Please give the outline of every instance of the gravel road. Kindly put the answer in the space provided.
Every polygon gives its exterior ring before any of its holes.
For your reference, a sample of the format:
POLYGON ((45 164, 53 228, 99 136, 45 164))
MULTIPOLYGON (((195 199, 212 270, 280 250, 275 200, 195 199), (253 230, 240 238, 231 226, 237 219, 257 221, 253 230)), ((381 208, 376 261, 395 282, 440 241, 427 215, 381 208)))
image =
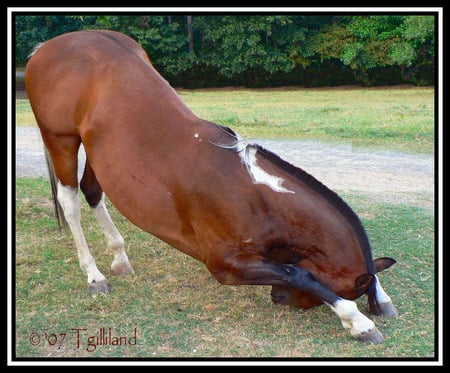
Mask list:
MULTIPOLYGON (((379 201, 393 203, 406 203, 429 209, 434 209, 434 190, 435 180, 434 157, 430 155, 419 155, 388 151, 379 151, 355 149, 350 145, 331 145, 315 141, 281 140, 257 140, 256 142, 277 154, 292 164, 302 168, 326 185, 337 192, 362 193, 379 201)), ((35 177, 42 176, 47 177, 47 171, 44 156, 42 140, 36 127, 16 127, 16 177, 35 177)), ((83 149, 80 153, 80 164, 84 165, 85 156, 83 149)))

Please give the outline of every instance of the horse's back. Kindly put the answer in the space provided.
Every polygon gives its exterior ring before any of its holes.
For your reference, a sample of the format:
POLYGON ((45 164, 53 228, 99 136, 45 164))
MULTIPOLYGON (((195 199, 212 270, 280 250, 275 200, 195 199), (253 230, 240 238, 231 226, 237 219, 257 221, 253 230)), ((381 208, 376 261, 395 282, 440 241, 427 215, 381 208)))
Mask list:
POLYGON ((116 32, 106 31, 80 31, 59 36, 44 43, 35 50, 26 67, 25 77, 27 92, 40 127, 51 126, 53 122, 58 123, 58 128, 51 128, 52 131, 69 132, 75 130, 74 125, 79 125, 85 113, 91 109, 106 92, 113 92, 113 83, 120 81, 120 85, 132 75, 130 65, 144 65, 148 71, 151 66, 145 53, 134 40, 116 32))
POLYGON ((145 52, 138 43, 131 38, 123 34, 112 31, 102 30, 85 30, 64 34, 56 37, 46 42, 41 44, 35 49, 27 66, 27 70, 34 64, 42 63, 41 60, 45 61, 54 67, 71 68, 79 69, 82 67, 86 68, 88 65, 97 66, 102 63, 110 65, 118 64, 131 59, 136 56, 149 64, 151 64, 145 52))
MULTIPOLYGON (((177 239, 179 230, 190 231, 181 227, 183 223, 177 206, 187 195, 192 174, 198 167, 198 160, 205 159, 210 162, 227 163, 215 153, 222 154, 224 150, 208 142, 229 143, 235 137, 221 127, 198 118, 185 104, 168 83, 152 66, 143 49, 133 40, 121 34, 105 31, 81 31, 60 36, 47 42, 38 48, 27 66, 27 90, 45 145, 49 149, 57 169, 57 176, 64 185, 77 186, 76 162, 79 144, 83 143, 91 170, 106 194, 120 212, 136 225, 182 247, 193 246, 183 242, 193 238, 186 234, 177 239), (184 165, 179 168, 181 151, 184 165)), ((239 156, 226 152, 232 158, 239 164, 239 156)))

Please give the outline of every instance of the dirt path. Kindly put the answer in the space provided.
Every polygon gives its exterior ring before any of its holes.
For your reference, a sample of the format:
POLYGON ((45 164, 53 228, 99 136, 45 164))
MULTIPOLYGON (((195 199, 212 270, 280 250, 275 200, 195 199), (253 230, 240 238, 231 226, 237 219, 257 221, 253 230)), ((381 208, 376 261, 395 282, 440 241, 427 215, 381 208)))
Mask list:
MULTIPOLYGON (((289 162, 305 170, 326 185, 337 192, 350 192, 362 193, 379 201, 393 203, 407 203, 432 210, 434 206, 434 190, 435 180, 434 157, 427 155, 416 155, 387 151, 378 151, 354 149, 349 145, 331 145, 313 141, 281 140, 258 140, 257 142, 289 162)), ((42 176, 47 177, 47 171, 44 158, 43 145, 36 127, 17 127, 16 132, 16 177, 35 177, 42 176)), ((80 155, 80 164, 84 165, 84 151, 80 155)))

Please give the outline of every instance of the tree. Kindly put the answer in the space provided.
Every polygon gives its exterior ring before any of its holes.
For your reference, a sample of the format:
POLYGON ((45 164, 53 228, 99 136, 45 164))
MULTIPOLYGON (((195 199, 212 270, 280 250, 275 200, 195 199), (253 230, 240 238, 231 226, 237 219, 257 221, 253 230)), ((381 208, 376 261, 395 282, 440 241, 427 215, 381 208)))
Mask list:
POLYGON ((125 33, 136 40, 147 52, 153 63, 162 74, 181 81, 189 75, 193 80, 202 77, 206 81, 222 81, 231 84, 244 76, 255 76, 254 81, 269 82, 286 81, 286 76, 292 77, 297 83, 302 75, 316 85, 329 81, 325 76, 341 71, 347 74, 350 70, 355 73, 348 83, 361 82, 368 84, 377 82, 376 72, 382 72, 383 78, 391 74, 395 83, 400 75, 403 82, 415 82, 424 84, 433 80, 435 37, 435 17, 431 15, 370 15, 366 16, 336 15, 274 15, 270 14, 256 15, 187 15, 175 13, 171 15, 144 14, 140 15, 19 15, 15 16, 16 36, 16 65, 24 66, 30 53, 37 44, 60 34, 81 29, 110 29, 125 33))
POLYGON ((358 16, 342 19, 337 18, 332 24, 327 24, 316 34, 310 38, 311 48, 319 57, 320 61, 331 59, 337 59, 354 70, 358 79, 365 80, 370 70, 394 66, 400 67, 403 75, 406 68, 432 60, 434 56, 434 16, 403 16, 399 15, 389 16, 376 16, 358 16))
POLYGON ((194 41, 192 27, 192 16, 186 16, 187 22, 188 37, 189 43, 189 54, 193 54, 194 52, 194 41))
POLYGON ((294 16, 215 16, 195 17, 195 28, 200 31, 202 36, 201 61, 207 65, 216 67, 221 74, 228 76, 241 73, 249 69, 261 69, 270 73, 282 71, 289 71, 295 66, 290 56, 293 50, 291 46, 304 37, 302 31, 295 28, 293 22, 294 16))
POLYGON ((24 65, 28 59, 28 57, 33 50, 38 44, 56 36, 64 33, 81 29, 83 23, 80 19, 73 17, 49 15, 43 15, 39 16, 15 16, 15 44, 16 42, 15 54, 16 66, 24 65))

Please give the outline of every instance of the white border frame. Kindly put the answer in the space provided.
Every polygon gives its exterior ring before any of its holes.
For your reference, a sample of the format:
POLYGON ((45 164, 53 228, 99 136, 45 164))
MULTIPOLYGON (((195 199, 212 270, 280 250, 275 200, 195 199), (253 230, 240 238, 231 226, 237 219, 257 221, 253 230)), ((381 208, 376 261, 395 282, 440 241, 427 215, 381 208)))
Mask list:
POLYGON ((210 366, 222 365, 227 366, 313 366, 317 365, 324 366, 372 365, 387 366, 443 366, 443 331, 444 306, 443 289, 443 159, 443 56, 443 7, 396 7, 388 8, 358 7, 354 8, 340 7, 275 7, 271 8, 253 7, 232 8, 228 7, 131 7, 82 7, 78 8, 54 7, 8 7, 7 12, 7 90, 7 149, 8 153, 7 164, 7 196, 8 200, 7 213, 7 321, 7 365, 16 366, 42 366, 55 365, 102 366, 106 365, 117 366, 143 365, 156 366, 197 366, 201 365, 210 366), (12 89, 13 63, 12 59, 13 35, 12 14, 18 12, 66 12, 70 11, 94 13, 93 12, 173 12, 247 12, 334 12, 338 13, 378 12, 432 12, 438 14, 438 35, 437 39, 438 59, 438 80, 436 84, 436 89, 438 101, 437 121, 438 129, 438 167, 437 184, 438 197, 434 202, 439 204, 438 215, 438 279, 438 292, 437 296, 439 306, 437 314, 438 318, 437 323, 439 352, 436 361, 423 361, 419 360, 405 361, 392 361, 388 360, 376 361, 284 361, 280 360, 268 361, 245 361, 237 359, 236 361, 185 361, 181 360, 169 361, 106 361, 78 360, 74 361, 62 360, 36 361, 31 358, 29 362, 12 360, 12 347, 10 343, 13 339, 12 330, 12 314, 13 309, 12 288, 12 266, 14 252, 12 248, 12 238, 9 234, 12 230, 12 222, 10 218, 13 212, 11 203, 14 199, 12 193, 12 131, 15 125, 11 111, 13 102, 12 89))

